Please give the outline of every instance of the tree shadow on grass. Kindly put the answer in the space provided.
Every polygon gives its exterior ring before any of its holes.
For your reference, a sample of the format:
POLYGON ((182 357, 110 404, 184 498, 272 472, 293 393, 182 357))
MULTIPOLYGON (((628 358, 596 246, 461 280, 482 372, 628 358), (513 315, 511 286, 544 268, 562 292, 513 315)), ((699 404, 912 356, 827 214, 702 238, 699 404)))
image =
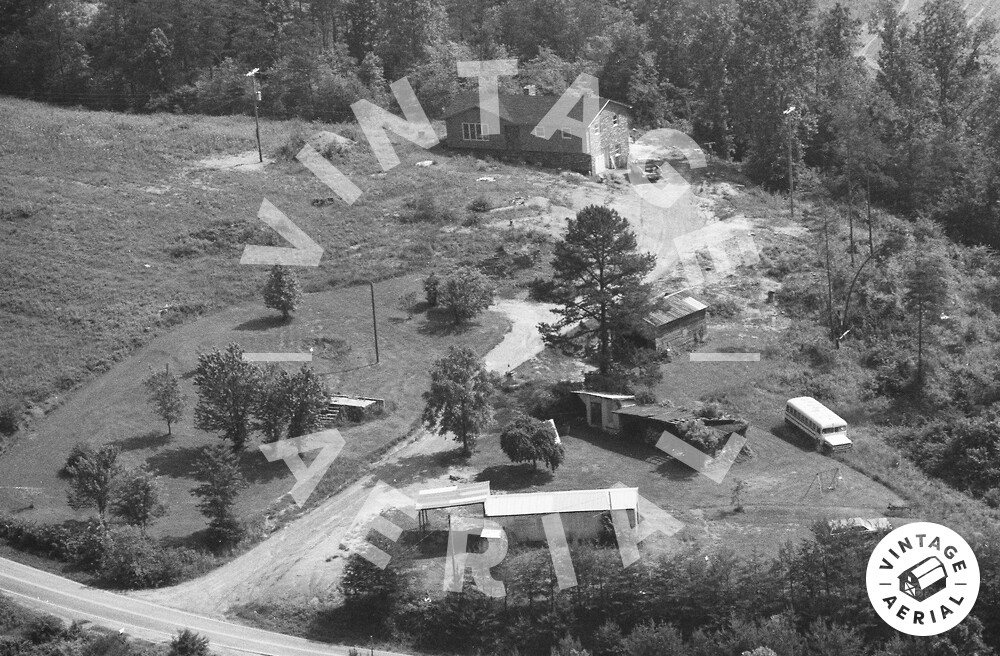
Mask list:
MULTIPOLYGON (((268 483, 276 479, 280 479, 292 475, 284 460, 269 462, 258 448, 252 444, 240 457, 240 469, 248 483, 255 484, 268 483)), ((302 453, 302 459, 308 465, 317 453, 302 453)))
POLYGON ((520 490, 535 486, 541 486, 551 481, 554 476, 553 472, 545 468, 534 468, 531 463, 523 464, 498 465, 485 468, 474 478, 478 482, 489 481, 491 490, 520 490))
POLYGON ((156 474, 176 478, 194 478, 196 470, 196 464, 206 447, 201 446, 197 447, 177 447, 160 451, 151 455, 146 461, 151 471, 156 474))
POLYGON ((167 445, 173 437, 165 432, 154 430, 140 435, 135 435, 127 438, 123 438, 114 442, 122 451, 128 451, 144 449, 157 449, 167 445))
POLYGON ((454 324, 453 317, 447 312, 440 309, 432 309, 427 312, 427 319, 417 328, 418 332, 424 335, 435 336, 450 336, 459 335, 467 332, 471 329, 480 325, 474 321, 469 321, 458 324, 454 324))
POLYGON ((425 454, 421 454, 400 458, 397 462, 387 465, 379 471, 379 477, 383 479, 391 479, 395 485, 403 485, 443 474, 452 466, 459 466, 467 464, 469 458, 462 454, 461 446, 447 451, 425 454))
POLYGON ((816 446, 812 439, 802 433, 797 429, 785 423, 773 425, 768 432, 785 442, 803 452, 812 452, 816 451, 816 446))
POLYGON ((234 330, 243 331, 263 331, 282 326, 287 324, 286 320, 280 315, 266 315, 268 316, 259 317, 246 321, 234 327, 234 330))

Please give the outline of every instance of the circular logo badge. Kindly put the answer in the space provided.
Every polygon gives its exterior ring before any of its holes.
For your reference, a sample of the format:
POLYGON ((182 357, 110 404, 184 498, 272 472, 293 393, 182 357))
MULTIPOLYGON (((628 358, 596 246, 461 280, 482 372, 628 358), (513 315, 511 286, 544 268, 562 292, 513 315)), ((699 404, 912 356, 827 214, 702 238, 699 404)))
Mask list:
POLYGON ((977 559, 966 541, 953 530, 935 523, 918 522, 904 525, 892 531, 879 542, 869 560, 866 580, 869 597, 876 611, 885 622, 900 632, 916 636, 930 636, 942 633, 958 625, 971 611, 977 598, 980 585, 980 572, 977 559))

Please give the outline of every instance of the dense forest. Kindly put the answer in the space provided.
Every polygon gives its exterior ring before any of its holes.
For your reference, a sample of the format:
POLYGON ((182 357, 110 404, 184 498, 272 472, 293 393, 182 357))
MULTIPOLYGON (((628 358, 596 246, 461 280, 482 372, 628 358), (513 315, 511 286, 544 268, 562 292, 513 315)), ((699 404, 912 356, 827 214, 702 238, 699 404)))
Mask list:
POLYGON ((852 202, 870 199, 900 213, 927 215, 941 222, 952 236, 971 243, 1000 244, 997 210, 1000 86, 994 65, 996 25, 984 18, 966 16, 960 0, 930 0, 911 18, 887 0, 862 17, 840 3, 820 8, 814 0, 737 0, 718 4, 679 0, 266 0, 175 1, 109 0, 103 2, 3 0, 0 4, 0 93, 106 109, 224 114, 252 111, 252 86, 245 74, 254 67, 262 70, 261 110, 266 116, 351 121, 350 104, 361 98, 392 107, 388 83, 406 76, 431 118, 440 116, 451 96, 477 82, 457 75, 456 61, 518 58, 520 75, 500 80, 508 92, 533 83, 541 93, 560 93, 582 72, 598 76, 602 95, 630 104, 639 126, 680 128, 722 157, 741 161, 750 177, 774 190, 787 186, 789 159, 799 185, 822 184, 852 202), (882 38, 875 62, 857 56, 868 29, 882 38))

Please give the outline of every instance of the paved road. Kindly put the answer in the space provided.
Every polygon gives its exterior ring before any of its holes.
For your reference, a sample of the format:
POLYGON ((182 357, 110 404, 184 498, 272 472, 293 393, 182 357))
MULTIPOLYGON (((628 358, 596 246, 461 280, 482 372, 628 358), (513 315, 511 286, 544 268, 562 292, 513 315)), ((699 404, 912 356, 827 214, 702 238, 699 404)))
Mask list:
MULTIPOLYGON (((0 589, 18 602, 68 620, 86 620, 116 630, 123 628, 128 635, 162 643, 176 635, 178 629, 188 628, 207 637, 214 651, 235 654, 257 654, 269 656, 346 656, 349 649, 331 646, 281 634, 247 627, 88 587, 76 582, 5 559, 0 558, 0 589)), ((376 656, 406 656, 399 654, 376 650, 376 656)), ((369 654, 368 648, 359 648, 360 653, 369 654)))

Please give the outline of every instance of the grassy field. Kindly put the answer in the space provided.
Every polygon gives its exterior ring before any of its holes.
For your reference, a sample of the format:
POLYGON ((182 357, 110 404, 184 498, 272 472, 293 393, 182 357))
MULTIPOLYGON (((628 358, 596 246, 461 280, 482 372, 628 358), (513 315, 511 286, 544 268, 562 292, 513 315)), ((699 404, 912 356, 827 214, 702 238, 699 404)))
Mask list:
MULTIPOLYGON (((348 443, 314 495, 318 498, 335 489, 365 466, 371 454, 408 433, 419 418, 430 365, 452 344, 468 346, 482 354, 499 341, 509 327, 506 318, 490 312, 457 333, 421 314, 411 319, 383 301, 420 286, 416 277, 404 277, 376 284, 381 363, 375 365, 368 286, 310 294, 290 325, 271 320, 277 315, 258 306, 238 306, 205 317, 178 328, 157 339, 95 381, 39 422, 0 459, 0 508, 40 521, 56 521, 81 516, 66 507, 65 482, 56 475, 75 441, 120 444, 125 464, 146 463, 165 480, 171 511, 152 528, 153 535, 183 537, 203 528, 204 522, 189 491, 194 484, 192 466, 202 445, 218 442, 216 437, 193 428, 191 408, 169 437, 148 409, 140 383, 151 371, 167 364, 182 377, 182 388, 193 404, 197 397, 192 381, 198 353, 238 342, 248 351, 305 351, 316 348, 313 368, 326 376, 330 389, 387 399, 386 416, 363 424, 341 428, 348 443)), ((256 515, 288 491, 294 481, 284 462, 269 463, 253 448, 244 455, 244 470, 254 485, 240 497, 239 509, 248 516, 256 515)))
MULTIPOLYGON (((79 441, 120 443, 127 465, 145 461, 166 478, 173 509, 153 533, 179 537, 204 526, 189 494, 191 463, 198 447, 216 439, 191 428, 191 406, 170 440, 148 410, 139 384, 151 370, 167 364, 185 376, 185 391, 195 400, 190 378, 198 352, 236 341, 249 351, 316 350, 316 369, 329 374, 331 388, 386 398, 391 410, 385 419, 347 430, 348 445, 316 495, 328 493, 366 462, 367 455, 408 433, 415 421, 428 365, 450 343, 466 344, 484 354, 506 331, 506 320, 490 313, 459 335, 421 315, 409 321, 397 305, 400 294, 421 291, 420 277, 455 263, 494 259, 500 271, 500 293, 506 295, 545 269, 550 240, 522 225, 530 212, 520 208, 465 226, 468 202, 481 195, 493 206, 507 205, 515 196, 546 196, 560 203, 571 180, 548 171, 486 162, 401 143, 401 166, 384 173, 363 141, 334 162, 364 191, 355 205, 312 203, 333 195, 304 166, 281 158, 259 170, 223 169, 206 161, 254 149, 252 124, 243 117, 140 116, 61 109, 18 100, 0 99, 0 138, 6 147, 0 168, 0 275, 5 280, 0 300, 0 399, 27 400, 34 420, 12 440, 0 438, 1 507, 43 521, 75 516, 65 508, 64 483, 55 476, 72 444, 79 441), (327 250, 319 267, 297 269, 308 298, 290 326, 279 324, 258 300, 264 268, 238 265, 244 243, 281 244, 255 215, 265 197, 327 250), (448 221, 404 222, 414 200, 429 193, 452 216, 448 221), (369 321, 367 280, 375 280, 381 336, 381 366, 374 367, 369 321), (542 254, 530 268, 504 271, 499 246, 508 254, 530 249, 542 254), (435 166, 413 167, 430 156, 435 166)), ((359 138, 357 126, 264 121, 261 129, 265 154, 277 155, 321 129, 359 138)), ((291 487, 285 464, 247 463, 254 485, 241 502, 244 510, 259 512, 291 487)))
MULTIPOLYGON (((265 197, 327 250, 319 267, 299 271, 306 291, 320 291, 371 279, 378 280, 491 256, 498 245, 534 246, 525 230, 510 231, 506 222, 476 228, 430 223, 402 223, 407 203, 429 192, 461 222, 471 199, 483 194, 493 205, 504 205, 517 195, 557 195, 566 182, 554 173, 501 165, 486 171, 496 182, 475 182, 485 165, 469 157, 425 150, 403 141, 399 148, 402 165, 384 173, 363 141, 334 162, 364 193, 352 207, 338 201, 316 207, 312 201, 334 195, 298 162, 281 160, 258 171, 217 170, 201 160, 254 150, 253 124, 244 117, 142 116, 60 109, 14 99, 0 99, 0 136, 5 155, 0 161, 0 329, 5 338, 0 354, 0 399, 29 400, 41 411, 60 403, 60 396, 119 361, 172 326, 218 309, 255 298, 262 274, 260 268, 238 265, 244 243, 280 243, 280 239, 255 217, 265 197), (413 163, 431 157, 437 165, 418 169, 413 163)), ((273 155, 296 134, 307 136, 323 129, 358 138, 358 126, 262 121, 263 151, 273 155)))

